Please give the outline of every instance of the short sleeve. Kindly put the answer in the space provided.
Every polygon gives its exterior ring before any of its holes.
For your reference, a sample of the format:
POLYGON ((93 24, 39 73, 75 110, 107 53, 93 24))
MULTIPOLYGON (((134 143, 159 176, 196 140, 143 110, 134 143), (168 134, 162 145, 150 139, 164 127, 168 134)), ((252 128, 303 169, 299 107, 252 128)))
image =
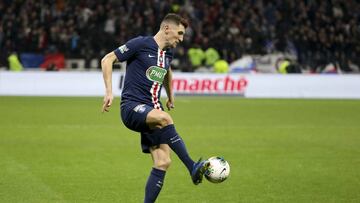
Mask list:
POLYGON ((123 45, 114 50, 114 52, 120 62, 126 61, 131 57, 139 50, 140 50, 143 44, 143 37, 139 36, 141 37, 137 37, 130 40, 123 45))

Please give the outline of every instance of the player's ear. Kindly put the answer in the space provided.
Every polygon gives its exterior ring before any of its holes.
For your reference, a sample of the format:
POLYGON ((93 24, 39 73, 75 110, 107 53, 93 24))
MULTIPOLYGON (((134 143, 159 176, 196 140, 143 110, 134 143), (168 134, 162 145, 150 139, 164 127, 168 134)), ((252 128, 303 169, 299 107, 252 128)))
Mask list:
POLYGON ((169 24, 164 24, 164 27, 163 28, 166 35, 168 34, 169 28, 169 24))

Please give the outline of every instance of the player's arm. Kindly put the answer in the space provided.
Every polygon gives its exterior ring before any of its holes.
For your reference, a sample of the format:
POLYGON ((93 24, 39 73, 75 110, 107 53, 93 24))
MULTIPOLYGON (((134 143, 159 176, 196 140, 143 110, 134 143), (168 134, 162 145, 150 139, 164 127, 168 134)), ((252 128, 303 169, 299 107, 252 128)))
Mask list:
POLYGON ((138 37, 130 40, 124 44, 113 51, 104 56, 102 60, 101 61, 103 76, 105 84, 106 92, 102 108, 102 112, 106 111, 107 112, 108 112, 113 100, 112 85, 112 71, 113 63, 117 60, 121 62, 126 61, 132 56, 140 49, 143 44, 143 37, 138 37))
POLYGON ((110 52, 102 58, 101 63, 102 70, 103 74, 104 84, 105 82, 105 88, 106 90, 103 102, 102 111, 103 112, 108 112, 114 98, 112 90, 112 70, 113 64, 117 59, 117 58, 114 52, 110 52))
POLYGON ((164 87, 166 91, 168 99, 167 98, 166 105, 169 111, 172 108, 174 108, 174 97, 172 87, 172 72, 171 68, 169 68, 167 74, 165 75, 164 82, 164 87))

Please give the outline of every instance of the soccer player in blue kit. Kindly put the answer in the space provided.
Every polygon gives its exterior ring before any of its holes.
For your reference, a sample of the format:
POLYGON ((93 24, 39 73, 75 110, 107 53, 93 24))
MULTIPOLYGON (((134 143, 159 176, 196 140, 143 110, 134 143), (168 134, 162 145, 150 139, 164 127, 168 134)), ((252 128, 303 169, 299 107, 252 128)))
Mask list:
POLYGON ((164 111, 160 98, 162 85, 164 85, 168 98, 166 102, 166 106, 169 110, 174 107, 174 98, 171 85, 172 75, 170 64, 173 56, 171 50, 183 41, 185 30, 188 25, 187 21, 179 15, 170 13, 164 17, 161 23, 160 28, 155 36, 140 36, 130 40, 120 47, 104 56, 101 62, 106 91, 102 108, 102 112, 107 112, 112 104, 113 100, 112 85, 112 65, 117 60, 122 62, 126 60, 127 64, 124 86, 121 97, 121 118, 126 127, 141 134, 141 145, 143 153, 150 153, 153 161, 153 167, 146 184, 144 203, 155 202, 155 201, 163 185, 166 172, 171 163, 170 156, 171 149, 174 151, 187 168, 194 184, 196 185, 202 182, 203 175, 207 167, 207 162, 200 159, 198 162, 194 162, 190 157, 183 141, 175 129, 174 123, 170 115, 164 111))

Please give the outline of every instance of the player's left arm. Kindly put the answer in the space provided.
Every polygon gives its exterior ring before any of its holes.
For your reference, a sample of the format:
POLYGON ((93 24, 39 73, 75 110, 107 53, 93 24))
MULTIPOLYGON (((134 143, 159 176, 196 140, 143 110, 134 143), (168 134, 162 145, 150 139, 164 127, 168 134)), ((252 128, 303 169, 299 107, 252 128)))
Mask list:
POLYGON ((165 89, 167 94, 168 100, 167 98, 166 105, 168 110, 170 110, 175 107, 174 104, 174 97, 172 87, 172 73, 171 66, 168 70, 167 74, 165 76, 163 83, 165 89))

